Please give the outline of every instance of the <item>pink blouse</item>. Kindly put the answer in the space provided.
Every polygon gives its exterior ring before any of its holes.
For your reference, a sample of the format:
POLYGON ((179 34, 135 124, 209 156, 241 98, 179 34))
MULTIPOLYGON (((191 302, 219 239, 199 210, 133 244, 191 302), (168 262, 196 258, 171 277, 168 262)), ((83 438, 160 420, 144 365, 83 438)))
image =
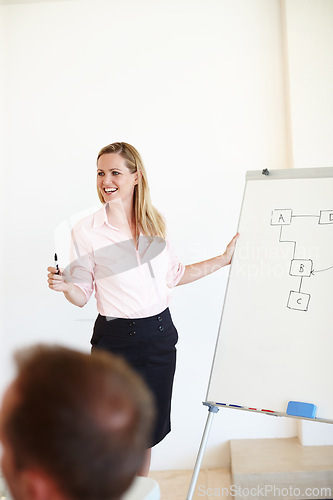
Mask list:
POLYGON ((181 264, 170 246, 169 241, 140 234, 138 249, 126 235, 108 222, 105 205, 101 209, 78 222, 73 228, 72 234, 70 276, 65 279, 72 282, 81 289, 89 300, 95 287, 95 294, 98 312, 103 316, 123 318, 140 318, 158 314, 168 307, 170 300, 170 288, 175 287, 183 275, 186 267, 181 264))

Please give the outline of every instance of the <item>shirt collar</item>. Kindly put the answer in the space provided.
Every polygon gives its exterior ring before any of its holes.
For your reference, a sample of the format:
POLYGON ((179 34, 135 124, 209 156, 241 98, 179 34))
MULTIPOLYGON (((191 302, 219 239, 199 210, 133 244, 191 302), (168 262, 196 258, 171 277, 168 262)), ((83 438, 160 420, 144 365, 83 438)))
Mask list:
POLYGON ((107 218, 106 209, 106 204, 104 204, 94 215, 93 226, 94 228, 98 228, 102 227, 104 223, 110 225, 108 222, 107 218))
POLYGON ((105 203, 101 208, 101 209, 97 211, 94 215, 93 226, 95 228, 101 228, 104 224, 111 228, 116 230, 118 231, 120 230, 116 227, 110 224, 107 217, 106 206, 107 208, 107 203, 105 203))

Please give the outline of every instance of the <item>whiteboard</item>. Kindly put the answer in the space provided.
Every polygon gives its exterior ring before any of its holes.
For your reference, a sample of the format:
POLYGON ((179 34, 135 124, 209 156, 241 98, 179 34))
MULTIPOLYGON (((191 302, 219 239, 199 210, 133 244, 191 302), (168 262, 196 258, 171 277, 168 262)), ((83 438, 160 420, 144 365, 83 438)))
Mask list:
POLYGON ((274 170, 265 175, 260 171, 247 172, 246 181, 238 230, 240 234, 231 266, 206 399, 208 403, 285 415, 289 400, 310 403, 317 406, 316 420, 333 422, 333 168, 274 170))

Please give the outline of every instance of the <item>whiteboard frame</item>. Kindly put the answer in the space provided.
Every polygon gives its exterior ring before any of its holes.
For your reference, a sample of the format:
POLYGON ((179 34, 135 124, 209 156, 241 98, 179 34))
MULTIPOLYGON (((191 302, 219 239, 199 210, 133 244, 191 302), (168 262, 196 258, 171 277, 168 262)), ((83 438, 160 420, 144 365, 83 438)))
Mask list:
MULTIPOLYGON (((266 181, 280 179, 297 179, 322 178, 333 177, 333 167, 321 167, 315 168, 308 168, 286 169, 277 169, 269 171, 268 175, 264 175, 262 171, 246 171, 246 181, 255 180, 262 180, 266 181)), ((240 214, 242 213, 243 203, 242 204, 240 214)))
MULTIPOLYGON (((237 226, 237 233, 239 230, 246 190, 247 182, 253 180, 261 180, 266 181, 281 179, 300 179, 323 178, 333 178, 333 167, 315 167, 311 168, 283 169, 277 169, 264 172, 264 170, 246 171, 245 182, 240 213, 237 226)), ((221 332, 221 328, 224 311, 229 285, 232 266, 232 261, 229 271, 223 305, 214 352, 205 400, 202 404, 212 405, 221 408, 227 408, 264 414, 267 415, 285 417, 333 424, 333 419, 317 418, 311 418, 300 416, 290 415, 285 412, 271 411, 267 411, 264 409, 252 409, 242 406, 231 405, 224 403, 220 403, 216 401, 212 401, 208 399, 208 393, 210 388, 215 360, 221 332)))

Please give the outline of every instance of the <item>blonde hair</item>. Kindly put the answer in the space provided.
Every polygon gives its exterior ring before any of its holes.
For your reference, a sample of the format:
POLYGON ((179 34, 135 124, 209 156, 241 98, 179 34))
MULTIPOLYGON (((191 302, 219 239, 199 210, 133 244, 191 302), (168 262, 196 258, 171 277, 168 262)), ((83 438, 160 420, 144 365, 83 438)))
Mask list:
MULTIPOLYGON (((157 209, 153 206, 151 201, 146 171, 143 162, 139 153, 134 147, 127 143, 123 142, 116 142, 102 148, 98 154, 97 158, 97 162, 100 157, 105 154, 119 154, 125 161, 126 167, 133 173, 138 172, 138 183, 134 188, 134 211, 136 234, 138 237, 140 229, 146 236, 156 236, 166 239, 166 225, 164 219, 157 209)), ((104 204, 105 202, 102 195, 97 188, 100 201, 104 204)))

